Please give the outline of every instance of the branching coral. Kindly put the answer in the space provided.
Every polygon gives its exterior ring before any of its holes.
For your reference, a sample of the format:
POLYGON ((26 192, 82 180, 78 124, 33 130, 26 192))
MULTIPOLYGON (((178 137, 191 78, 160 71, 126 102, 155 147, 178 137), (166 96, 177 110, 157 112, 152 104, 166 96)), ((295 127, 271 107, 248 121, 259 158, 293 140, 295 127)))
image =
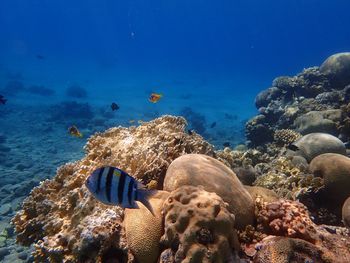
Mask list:
POLYGON ((290 160, 285 157, 280 157, 272 162, 271 167, 268 172, 257 178, 253 185, 261 186, 273 190, 281 197, 287 198, 295 200, 300 195, 311 191, 316 192, 323 187, 323 182, 322 178, 316 177, 310 174, 306 174, 292 164, 290 160))

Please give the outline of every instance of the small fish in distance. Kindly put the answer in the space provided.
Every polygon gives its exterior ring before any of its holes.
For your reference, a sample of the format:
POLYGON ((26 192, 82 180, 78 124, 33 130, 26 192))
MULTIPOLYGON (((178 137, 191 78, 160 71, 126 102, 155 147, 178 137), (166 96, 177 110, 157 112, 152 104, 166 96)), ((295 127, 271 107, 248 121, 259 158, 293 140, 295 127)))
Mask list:
POLYGON ((3 95, 0 95, 0 104, 5 104, 7 102, 7 98, 6 100, 3 95))
POLYGON ((102 167, 95 170, 93 172, 86 180, 85 185, 92 195, 99 201, 107 205, 116 205, 120 206, 124 208, 128 208, 135 209, 139 207, 136 201, 140 202, 154 215, 152 207, 148 200, 150 196, 154 194, 156 190, 148 190, 140 183, 135 179, 122 170, 115 167, 108 166, 102 167))
POLYGON ((115 111, 119 109, 120 108, 114 101, 111 105, 112 112, 113 111, 115 111))
POLYGON ((38 54, 37 56, 36 54, 36 58, 40 60, 42 60, 46 58, 42 55, 38 54))
POLYGON ((79 131, 77 127, 73 125, 74 126, 69 127, 68 130, 69 134, 74 137, 82 138, 83 136, 83 134, 79 131))
POLYGON ((216 122, 213 122, 210 126, 210 128, 214 128, 216 126, 216 122))
POLYGON ((224 142, 223 145, 225 147, 230 147, 230 142, 224 142))
POLYGON ((157 103, 161 98, 163 95, 161 94, 156 93, 152 93, 149 98, 149 101, 153 103, 157 103))

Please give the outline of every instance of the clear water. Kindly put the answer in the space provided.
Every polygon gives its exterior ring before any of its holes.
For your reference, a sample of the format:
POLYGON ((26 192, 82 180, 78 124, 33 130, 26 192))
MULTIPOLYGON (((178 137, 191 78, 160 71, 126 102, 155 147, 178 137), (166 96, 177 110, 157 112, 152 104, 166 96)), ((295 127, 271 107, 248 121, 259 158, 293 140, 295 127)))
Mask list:
MULTIPOLYGON (((164 114, 181 114, 190 111, 190 116, 201 120, 204 129, 198 132, 220 149, 224 141, 235 145, 244 142, 244 122, 255 113, 254 98, 259 91, 268 87, 274 78, 281 75, 294 75, 306 67, 318 65, 328 56, 338 52, 349 51, 350 43, 349 11, 350 0, 288 0, 216 0, 185 0, 168 1, 152 0, 99 1, 93 0, 60 1, 46 0, 0 0, 0 94, 9 99, 5 105, 0 104, 0 134, 5 138, 0 149, 0 188, 10 186, 14 188, 10 196, 2 196, 2 204, 12 203, 12 212, 1 216, 1 231, 8 223, 26 193, 16 193, 16 185, 23 186, 28 191, 41 180, 52 177, 60 164, 78 159, 83 155, 82 147, 90 134, 117 125, 130 125, 129 120, 149 120, 164 114), (52 107, 66 101, 72 101, 89 104, 94 115, 88 122, 78 116, 72 118, 68 114, 52 107), (76 84, 87 91, 86 98, 73 98, 66 95, 66 88, 76 84), (67 127, 77 123, 85 136, 81 139, 72 138, 67 133, 67 127), (53 95, 38 95, 26 90, 34 85, 46 87, 54 91, 53 95), (163 97, 158 103, 152 104, 147 100, 151 92, 163 93, 163 97), (25 90, 15 92, 7 87, 10 81, 14 90, 13 81, 21 82, 25 90), (109 105, 115 101, 121 108, 112 113, 109 105), (209 128, 215 121, 217 126, 209 128)), ((1 245, 10 247, 14 245, 9 241, 1 245)))

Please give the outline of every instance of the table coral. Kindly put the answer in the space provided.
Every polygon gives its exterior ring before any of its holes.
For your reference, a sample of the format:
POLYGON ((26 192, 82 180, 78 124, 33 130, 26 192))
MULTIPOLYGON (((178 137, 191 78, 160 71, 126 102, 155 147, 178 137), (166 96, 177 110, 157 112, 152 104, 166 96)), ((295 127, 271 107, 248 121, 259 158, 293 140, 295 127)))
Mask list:
MULTIPOLYGON (((234 215, 228 212, 227 206, 219 196, 214 193, 210 193, 206 191, 201 187, 187 186, 183 186, 172 192, 164 204, 165 226, 165 233, 162 238, 162 242, 165 246, 173 250, 175 262, 189 263, 190 262, 213 262, 217 263, 224 262, 233 262, 235 257, 234 253, 238 247, 236 234, 234 230, 234 215)), ((171 258, 168 251, 164 257, 171 258)))
POLYGON ((122 168, 145 183, 155 180, 161 182, 167 168, 171 161, 182 154, 194 152, 198 153, 213 154, 213 147, 196 134, 188 135, 185 129, 186 121, 180 117, 164 116, 148 123, 144 123, 138 127, 122 128, 123 127, 112 128, 103 133, 99 133, 91 137, 86 146, 87 155, 78 162, 67 164, 58 169, 56 176, 52 179, 44 181, 37 187, 33 189, 29 197, 24 201, 22 210, 17 213, 12 222, 15 226, 18 242, 24 245, 36 244, 34 256, 36 261, 66 262, 83 261, 100 262, 118 256, 121 262, 125 262, 130 255, 128 248, 122 223, 123 217, 123 210, 118 207, 110 207, 96 201, 88 192, 84 184, 87 176, 96 168, 106 165, 112 165, 122 168))

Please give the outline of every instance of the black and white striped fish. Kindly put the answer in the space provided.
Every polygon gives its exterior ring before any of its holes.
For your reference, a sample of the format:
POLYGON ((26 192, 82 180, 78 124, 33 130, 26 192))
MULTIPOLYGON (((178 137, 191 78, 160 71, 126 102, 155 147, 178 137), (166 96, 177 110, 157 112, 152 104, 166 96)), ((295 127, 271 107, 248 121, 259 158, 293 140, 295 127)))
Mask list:
POLYGON ((153 215, 153 210, 148 200, 148 199, 155 191, 145 189, 143 185, 125 172, 120 169, 113 167, 108 166, 96 169, 86 180, 85 184, 88 189, 95 198, 101 202, 108 205, 118 205, 124 208, 139 208, 136 201, 142 202, 153 215))

